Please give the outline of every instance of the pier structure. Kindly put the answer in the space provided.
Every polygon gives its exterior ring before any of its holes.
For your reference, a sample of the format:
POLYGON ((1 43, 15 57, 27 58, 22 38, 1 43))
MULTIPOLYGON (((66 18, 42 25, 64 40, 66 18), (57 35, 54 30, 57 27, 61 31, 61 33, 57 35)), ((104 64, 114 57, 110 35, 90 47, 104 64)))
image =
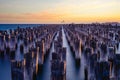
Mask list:
POLYGON ((36 77, 39 71, 41 72, 42 67, 43 69, 44 62, 48 55, 51 47, 52 42, 54 45, 54 52, 52 53, 51 66, 50 65, 51 71, 51 80, 66 80, 66 58, 67 48, 63 47, 63 38, 62 31, 63 29, 65 33, 65 37, 66 37, 70 47, 71 52, 72 51, 75 61, 84 72, 84 74, 85 80, 119 80, 120 78, 120 53, 118 49, 120 49, 120 27, 118 26, 113 26, 110 24, 96 24, 92 23, 94 24, 77 24, 51 25, 53 24, 29 28, 31 27, 25 28, 18 28, 14 30, 4 31, 0 31, 0 46, 1 44, 0 51, 0 58, 6 58, 6 56, 10 59, 11 63, 11 72, 12 80, 18 80, 16 79, 25 80, 36 80, 36 77), (54 40, 55 35, 58 34, 57 38, 58 39, 54 40))
POLYGON ((85 65, 85 80, 119 80, 119 68, 118 70, 119 62, 119 56, 115 57, 117 55, 119 55, 118 47, 120 42, 119 33, 120 28, 117 26, 113 26, 109 24, 68 24, 70 25, 65 25, 64 28, 66 36, 67 39, 70 47, 71 47, 71 51, 75 52, 76 51, 74 48, 78 49, 78 45, 76 48, 75 46, 73 47, 71 46, 75 45, 75 40, 77 41, 78 37, 80 39, 82 44, 81 45, 82 56, 85 57, 85 61, 84 64, 88 66, 86 67, 85 65), (104 65, 105 69, 103 67, 104 65), (106 72, 105 70, 106 68, 106 72), (102 75, 99 75, 100 74, 102 75))
POLYGON ((17 42, 16 37, 15 35, 11 35, 10 38, 10 59, 13 59, 11 60, 15 59, 15 55, 17 46, 16 47, 17 42))
POLYGON ((11 63, 11 72, 12 80, 27 80, 25 77, 25 66, 24 68, 25 64, 25 63, 24 59, 23 61, 20 61, 12 60, 11 63))
POLYGON ((5 49, 4 42, 5 39, 3 34, 0 34, 0 46, 1 44, 0 51, 0 57, 4 57, 5 54, 4 47, 5 49))
MULTIPOLYGON (((59 27, 55 27, 58 25, 49 25, 50 27, 38 27, 22 29, 22 28, 16 29, 18 30, 18 34, 16 34, 13 38, 11 35, 10 41, 11 39, 10 43, 14 44, 17 40, 18 43, 16 44, 18 45, 16 49, 14 46, 14 54, 15 53, 13 58, 13 55, 10 57, 12 57, 11 62, 11 71, 12 73, 10 74, 15 76, 14 72, 15 73, 17 73, 17 78, 12 77, 12 80, 20 79, 19 78, 22 74, 21 80, 35 80, 39 71, 41 72, 42 67, 44 63, 45 58, 47 58, 47 56, 51 47, 52 44, 55 36, 59 27), (22 59, 18 59, 14 58, 15 56, 20 57, 20 54, 23 58, 22 59), (17 68, 20 72, 18 74, 16 70, 17 68), (17 51, 21 53, 18 55, 17 51), (20 66, 20 68, 18 68, 18 63, 20 66), (23 63, 25 64, 23 66, 22 62, 23 63), (19 64, 20 62, 21 64, 19 64), (23 73, 20 73, 21 72, 23 73)), ((64 58, 63 56, 63 60, 67 60, 64 58)), ((13 53, 13 52, 11 53, 12 55, 13 53)), ((65 50, 64 48, 63 51, 65 50)), ((15 45, 11 45, 13 46, 15 45)), ((12 35, 12 32, 11 33, 12 35)), ((11 48, 10 49, 11 51, 11 48)))
POLYGON ((7 55, 10 54, 10 34, 6 33, 5 36, 5 51, 7 55))
POLYGON ((65 31, 68 42, 70 47, 74 54, 73 54, 75 57, 76 62, 79 66, 80 63, 82 51, 82 46, 83 48, 82 43, 82 41, 79 36, 74 30, 73 28, 65 28, 65 31))
POLYGON ((66 80, 66 49, 67 48, 63 47, 63 41, 62 32, 61 28, 60 28, 57 38, 58 39, 54 41, 54 49, 55 49, 53 53, 52 53, 51 68, 51 80, 66 80))

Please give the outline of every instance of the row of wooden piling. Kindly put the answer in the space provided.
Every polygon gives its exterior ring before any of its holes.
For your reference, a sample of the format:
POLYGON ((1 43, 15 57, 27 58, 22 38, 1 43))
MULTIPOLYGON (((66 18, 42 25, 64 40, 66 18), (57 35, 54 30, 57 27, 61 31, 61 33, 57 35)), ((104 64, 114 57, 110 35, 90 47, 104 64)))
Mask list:
MULTIPOLYGON (((5 57, 3 56, 8 56, 8 57, 11 61, 11 72, 12 80, 35 80, 39 70, 40 72, 44 62, 44 61, 48 54, 55 36, 58 29, 57 25, 45 25, 43 26, 30 28, 18 28, 14 30, 11 31, 11 29, 9 32, 3 31, 0 33, 0 45, 1 43, 0 54, 3 59, 5 57), (23 58, 18 60, 19 59, 16 59, 16 55, 18 51, 22 57, 23 55, 23 58)), ((21 57, 19 56, 17 56, 17 57, 21 57)))
POLYGON ((61 27, 58 33, 57 40, 54 41, 54 52, 52 53, 51 68, 51 80, 66 80, 66 49, 67 48, 63 47, 63 39, 61 27))
MULTIPOLYGON (((120 62, 120 58, 119 57, 120 53, 117 53, 116 50, 117 49, 120 42, 120 27, 110 25, 100 24, 69 24, 64 26, 66 37, 68 41, 70 47, 73 52, 74 56, 75 54, 75 52, 81 48, 81 54, 78 55, 83 55, 85 58, 86 63, 80 65, 86 65, 85 68, 84 72, 85 76, 85 80, 118 80, 120 79, 119 76, 120 76, 119 73, 120 68, 118 67, 120 62), (76 48, 76 45, 80 45, 79 44, 81 40, 81 46, 78 46, 76 48)), ((76 57, 75 58, 76 60, 76 57)))

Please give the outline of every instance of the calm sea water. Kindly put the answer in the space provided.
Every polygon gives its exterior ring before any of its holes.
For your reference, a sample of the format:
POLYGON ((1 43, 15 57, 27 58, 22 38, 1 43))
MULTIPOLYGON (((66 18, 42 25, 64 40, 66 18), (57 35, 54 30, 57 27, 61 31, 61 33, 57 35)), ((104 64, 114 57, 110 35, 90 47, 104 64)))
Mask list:
POLYGON ((42 25, 43 24, 0 24, 0 30, 4 30, 15 29, 18 27, 23 28, 30 27, 34 27, 42 25))

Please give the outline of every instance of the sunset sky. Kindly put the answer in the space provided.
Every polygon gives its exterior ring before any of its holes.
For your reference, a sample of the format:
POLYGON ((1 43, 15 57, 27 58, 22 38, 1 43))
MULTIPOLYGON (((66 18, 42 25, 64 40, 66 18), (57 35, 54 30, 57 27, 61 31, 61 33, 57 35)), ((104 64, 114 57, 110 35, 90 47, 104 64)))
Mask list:
POLYGON ((81 23, 98 22, 120 22, 120 0, 0 0, 0 23, 60 23, 63 19, 65 22, 66 23, 73 23, 71 22, 77 23, 81 23))

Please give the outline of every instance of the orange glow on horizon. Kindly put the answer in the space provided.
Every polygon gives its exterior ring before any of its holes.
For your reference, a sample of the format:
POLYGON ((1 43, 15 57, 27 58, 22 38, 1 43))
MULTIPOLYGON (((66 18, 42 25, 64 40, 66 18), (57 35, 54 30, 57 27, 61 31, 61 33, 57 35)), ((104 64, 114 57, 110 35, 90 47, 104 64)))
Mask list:
POLYGON ((14 23, 14 21, 17 23, 21 22, 22 23, 59 23, 63 20, 65 20, 66 23, 73 23, 71 22, 79 23, 84 22, 82 23, 97 22, 112 22, 110 21, 116 22, 120 22, 120 15, 118 14, 119 15, 115 15, 101 16, 103 15, 99 16, 94 16, 84 15, 80 16, 80 15, 64 14, 60 13, 62 14, 58 13, 60 14, 56 13, 58 14, 50 13, 46 12, 48 13, 42 12, 44 13, 40 13, 30 14, 29 13, 23 14, 0 14, 0 22, 9 22, 14 23))
MULTIPOLYGON (((63 1, 63 0, 56 4, 54 1, 52 5, 45 1, 45 3, 43 0, 43 3, 40 3, 41 1, 37 1, 39 2, 39 4, 33 5, 36 6, 35 8, 30 6, 32 6, 29 2, 29 4, 25 4, 22 6, 18 3, 19 6, 16 5, 17 8, 15 8, 12 5, 13 2, 10 3, 12 4, 4 5, 0 6, 0 23, 60 23, 63 19, 65 22, 66 23, 73 23, 71 22, 77 23, 81 23, 98 22, 120 22, 120 9, 119 0, 96 0, 92 1, 88 0, 69 0, 63 1), (7 7, 8 5, 8 8, 7 10, 2 9, 7 7), (30 11, 26 11, 30 8, 32 9, 30 11), (9 8, 10 7, 14 8, 15 9, 11 10, 11 8, 9 8), (45 6, 42 4, 46 4, 45 6), (29 6, 28 8, 25 7, 29 6)), ((18 2, 22 2, 24 3, 24 1, 20 1, 18 2)), ((35 3, 37 3, 36 1, 35 3)))

